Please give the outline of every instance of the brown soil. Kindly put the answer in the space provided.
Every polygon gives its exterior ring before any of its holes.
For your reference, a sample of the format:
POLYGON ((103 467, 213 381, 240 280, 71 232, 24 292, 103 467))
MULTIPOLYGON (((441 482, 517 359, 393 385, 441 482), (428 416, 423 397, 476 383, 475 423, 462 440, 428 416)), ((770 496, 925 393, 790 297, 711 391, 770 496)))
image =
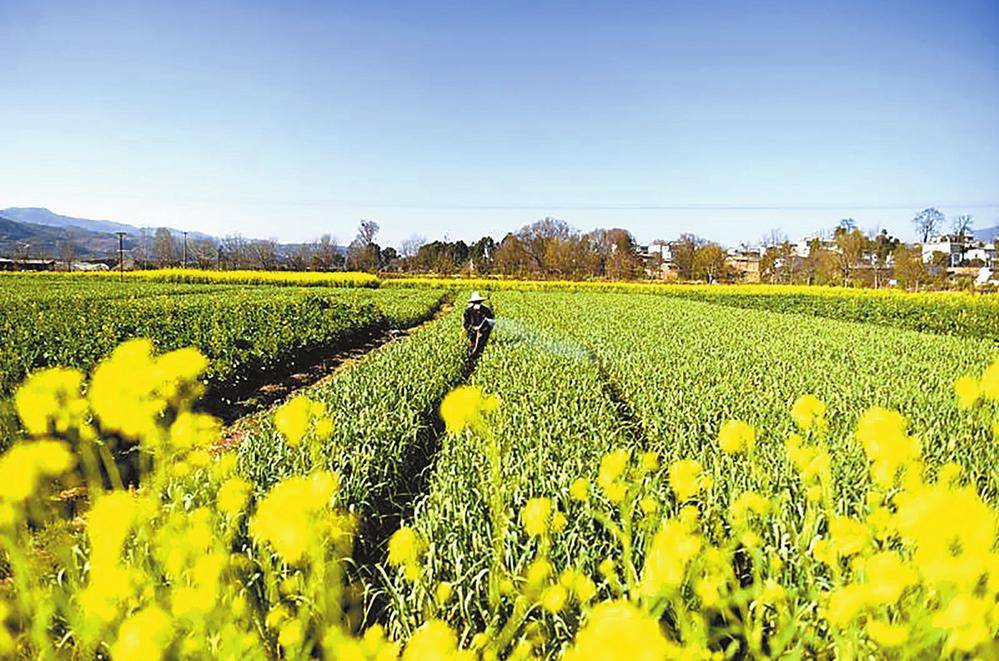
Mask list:
POLYGON ((219 452, 238 446, 249 428, 259 416, 271 410, 288 397, 301 389, 321 384, 335 377, 337 373, 357 363, 373 351, 391 342, 410 336, 447 314, 454 306, 445 302, 431 318, 414 326, 403 329, 389 329, 368 334, 358 338, 347 346, 329 351, 312 354, 298 364, 292 372, 272 381, 255 384, 253 389, 237 401, 213 404, 211 412, 222 420, 227 427, 214 448, 219 452))

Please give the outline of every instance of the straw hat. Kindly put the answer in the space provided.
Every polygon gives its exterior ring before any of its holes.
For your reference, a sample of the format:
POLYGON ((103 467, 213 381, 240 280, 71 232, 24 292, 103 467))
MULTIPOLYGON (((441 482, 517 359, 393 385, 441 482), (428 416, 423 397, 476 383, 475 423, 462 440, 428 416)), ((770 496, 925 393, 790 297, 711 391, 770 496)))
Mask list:
POLYGON ((469 301, 471 303, 482 302, 485 300, 478 291, 474 291, 470 296, 469 301))

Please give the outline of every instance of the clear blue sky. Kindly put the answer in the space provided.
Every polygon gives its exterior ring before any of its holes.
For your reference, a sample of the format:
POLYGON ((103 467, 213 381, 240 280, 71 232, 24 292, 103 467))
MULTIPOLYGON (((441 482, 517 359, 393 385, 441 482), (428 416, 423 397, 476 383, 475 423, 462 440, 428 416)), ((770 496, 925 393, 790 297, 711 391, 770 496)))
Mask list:
POLYGON ((596 3, 588 2, 318 3, 208 2, 0 2, 0 206, 44 206, 72 215, 299 241, 326 232, 348 242, 360 217, 379 221, 384 244, 415 234, 473 239, 487 232, 496 236, 546 214, 563 218, 582 229, 624 225, 643 241, 691 231, 729 244, 756 239, 775 226, 794 237, 852 215, 863 228, 880 225, 911 239, 909 220, 921 206, 935 204, 949 214, 972 212, 979 228, 999 223, 999 2, 976 2, 596 3))

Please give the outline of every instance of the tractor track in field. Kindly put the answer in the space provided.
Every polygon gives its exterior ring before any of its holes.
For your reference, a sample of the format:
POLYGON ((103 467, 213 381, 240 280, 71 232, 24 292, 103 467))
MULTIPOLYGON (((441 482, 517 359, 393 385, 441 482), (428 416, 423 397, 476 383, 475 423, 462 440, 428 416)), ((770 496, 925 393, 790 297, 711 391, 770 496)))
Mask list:
POLYGON ((406 328, 377 328, 351 336, 334 348, 304 352, 289 362, 287 368, 278 372, 271 371, 245 382, 236 393, 225 396, 209 393, 203 401, 202 409, 220 419, 226 429, 215 449, 221 451, 237 446, 242 440, 246 430, 258 416, 274 408, 290 396, 303 389, 319 385, 333 378, 341 371, 361 361, 369 354, 387 344, 408 337, 445 316, 452 310, 453 304, 445 299, 426 319, 406 328))

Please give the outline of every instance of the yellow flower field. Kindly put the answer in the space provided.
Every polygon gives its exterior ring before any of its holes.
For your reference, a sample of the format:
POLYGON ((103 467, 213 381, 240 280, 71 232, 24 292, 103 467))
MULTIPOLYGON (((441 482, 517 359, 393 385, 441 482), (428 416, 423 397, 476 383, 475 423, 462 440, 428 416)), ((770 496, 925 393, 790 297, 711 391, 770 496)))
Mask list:
POLYGON ((19 430, 0 462, 0 542, 2 554, 0 653, 6 656, 146 658, 615 658, 624 659, 785 657, 992 658, 999 650, 999 502, 996 441, 999 370, 992 342, 661 297, 508 292, 494 297, 501 320, 479 364, 467 364, 455 314, 436 321, 410 338, 387 345, 337 377, 298 392, 256 420, 235 449, 219 450, 220 423, 197 407, 210 361, 193 348, 159 352, 148 339, 127 340, 89 373, 62 367, 34 370, 12 397, 19 430))

